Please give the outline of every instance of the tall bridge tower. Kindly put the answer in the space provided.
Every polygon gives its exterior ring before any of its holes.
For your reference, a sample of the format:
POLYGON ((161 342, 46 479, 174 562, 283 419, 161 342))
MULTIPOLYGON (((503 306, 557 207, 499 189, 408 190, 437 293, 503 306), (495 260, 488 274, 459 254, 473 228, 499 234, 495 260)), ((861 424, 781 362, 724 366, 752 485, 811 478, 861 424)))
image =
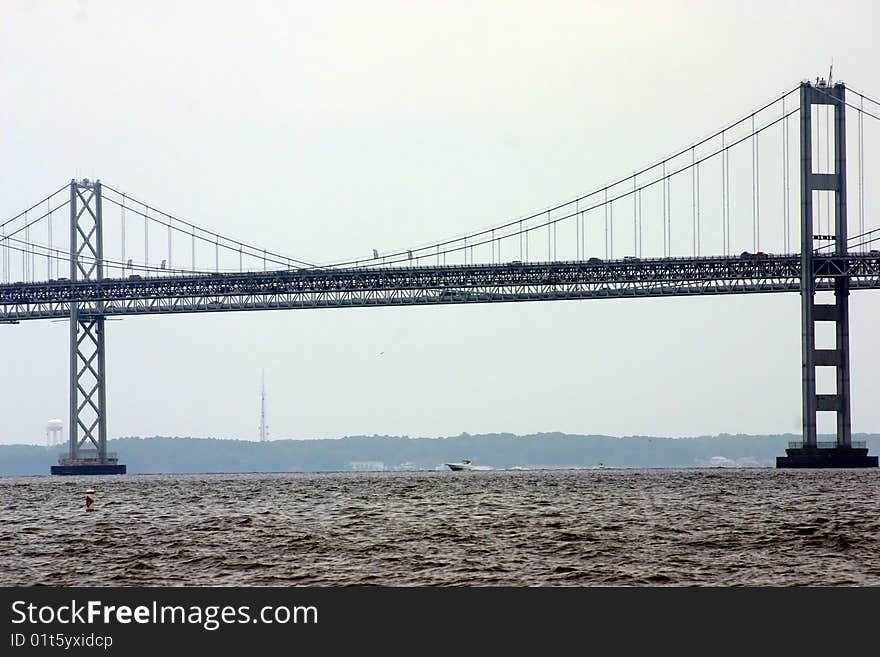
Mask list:
MULTIPOLYGON (((125 474, 126 466, 118 464, 116 455, 107 451, 105 333, 104 302, 85 304, 73 300, 70 304, 70 386, 69 391, 70 413, 68 454, 59 458, 59 464, 51 467, 52 474, 125 474)), ((103 256, 102 201, 101 182, 85 180, 70 182, 70 282, 103 280, 104 261, 103 256)))
POLYGON ((845 86, 842 82, 829 87, 824 81, 817 81, 816 86, 804 81, 800 88, 800 132, 801 266, 802 387, 803 421, 802 443, 790 444, 786 457, 777 457, 776 466, 783 468, 878 467, 878 456, 867 456, 868 449, 863 445, 853 445, 851 438, 850 362, 849 343, 849 308, 850 278, 846 275, 836 276, 834 284, 834 303, 816 303, 814 257, 816 241, 833 241, 835 255, 844 257, 847 253, 846 114, 845 86), (833 159, 829 157, 828 171, 816 172, 813 160, 813 105, 830 106, 833 112, 833 159), (833 225, 833 233, 820 234, 821 226, 815 220, 815 192, 833 194, 833 213, 829 211, 829 226, 833 225), (832 412, 836 414, 836 441, 826 443, 817 441, 817 412, 832 412), (834 367, 836 388, 834 393, 817 394, 816 367, 834 367), (834 323, 835 329, 835 348, 816 348, 816 322, 834 323))

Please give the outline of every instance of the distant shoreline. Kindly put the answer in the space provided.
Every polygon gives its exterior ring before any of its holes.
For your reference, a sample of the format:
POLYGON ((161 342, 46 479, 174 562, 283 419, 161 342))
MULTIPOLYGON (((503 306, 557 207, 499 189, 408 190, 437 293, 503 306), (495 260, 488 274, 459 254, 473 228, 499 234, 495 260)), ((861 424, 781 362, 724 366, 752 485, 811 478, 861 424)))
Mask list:
MULTIPOLYGON (((477 466, 503 470, 514 468, 545 470, 607 468, 755 468, 774 467, 776 456, 782 455, 789 442, 800 440, 795 434, 757 435, 723 435, 677 438, 666 437, 577 435, 554 432, 520 436, 506 433, 427 438, 411 438, 404 436, 355 436, 320 440, 282 439, 263 443, 232 439, 175 437, 119 438, 108 441, 108 450, 116 452, 131 474, 211 474, 359 472, 428 472, 446 469, 443 463, 468 458, 477 466)), ((45 475, 65 446, 0 445, 0 476, 45 475)), ((867 442, 871 454, 880 452, 880 434, 857 434, 853 438, 867 442)))

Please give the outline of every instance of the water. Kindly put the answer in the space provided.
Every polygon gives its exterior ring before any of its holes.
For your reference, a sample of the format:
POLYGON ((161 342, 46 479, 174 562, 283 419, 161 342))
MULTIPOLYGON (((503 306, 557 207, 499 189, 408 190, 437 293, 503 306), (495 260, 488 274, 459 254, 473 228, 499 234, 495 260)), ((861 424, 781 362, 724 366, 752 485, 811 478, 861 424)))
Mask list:
POLYGON ((880 585, 880 474, 875 470, 803 471, 714 469, 706 470, 618 470, 205 475, 148 475, 86 478, 46 477, 0 478, 3 509, 0 518, 0 584, 7 585, 495 585, 880 585), (97 512, 84 513, 84 491, 91 484, 97 491, 97 512))

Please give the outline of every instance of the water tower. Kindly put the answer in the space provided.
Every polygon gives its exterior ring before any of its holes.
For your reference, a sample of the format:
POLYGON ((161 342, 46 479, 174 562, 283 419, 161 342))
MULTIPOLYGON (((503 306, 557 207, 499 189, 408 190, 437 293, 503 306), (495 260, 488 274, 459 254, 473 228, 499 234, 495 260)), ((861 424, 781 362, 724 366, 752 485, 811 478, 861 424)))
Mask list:
POLYGON ((50 419, 46 425, 46 442, 49 447, 63 443, 63 421, 59 419, 50 419))

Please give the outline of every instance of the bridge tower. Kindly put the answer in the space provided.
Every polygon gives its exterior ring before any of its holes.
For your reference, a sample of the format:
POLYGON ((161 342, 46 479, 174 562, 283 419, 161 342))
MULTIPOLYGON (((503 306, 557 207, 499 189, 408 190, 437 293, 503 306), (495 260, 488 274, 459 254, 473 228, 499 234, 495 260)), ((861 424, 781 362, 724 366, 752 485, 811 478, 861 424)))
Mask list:
POLYGON ((867 447, 852 444, 850 412, 849 302, 850 284, 848 275, 835 278, 834 304, 815 303, 814 250, 816 241, 833 241, 835 256, 845 256, 847 252, 847 231, 845 85, 840 83, 830 86, 820 80, 815 86, 805 81, 800 86, 800 121, 801 259, 802 392, 803 418, 802 443, 789 445, 786 457, 777 457, 776 467, 783 468, 878 467, 878 457, 867 455, 867 447), (813 161, 813 105, 830 106, 833 111, 833 171, 829 162, 828 171, 816 172, 813 161), (833 193, 833 233, 824 235, 815 227, 814 192, 833 193), (817 412, 836 413, 836 442, 826 443, 817 441, 817 412), (836 374, 836 390, 834 394, 816 394, 816 367, 834 367, 836 374), (816 349, 816 322, 833 322, 836 328, 834 349, 816 349))
MULTIPOLYGON (((59 464, 51 467, 52 474, 66 475, 85 474, 125 474, 126 466, 118 464, 115 454, 107 453, 105 331, 104 326, 103 302, 89 304, 70 302, 70 386, 69 391, 70 413, 68 454, 59 458, 59 464)), ((101 182, 84 179, 70 182, 70 282, 103 280, 103 247, 101 182)))

